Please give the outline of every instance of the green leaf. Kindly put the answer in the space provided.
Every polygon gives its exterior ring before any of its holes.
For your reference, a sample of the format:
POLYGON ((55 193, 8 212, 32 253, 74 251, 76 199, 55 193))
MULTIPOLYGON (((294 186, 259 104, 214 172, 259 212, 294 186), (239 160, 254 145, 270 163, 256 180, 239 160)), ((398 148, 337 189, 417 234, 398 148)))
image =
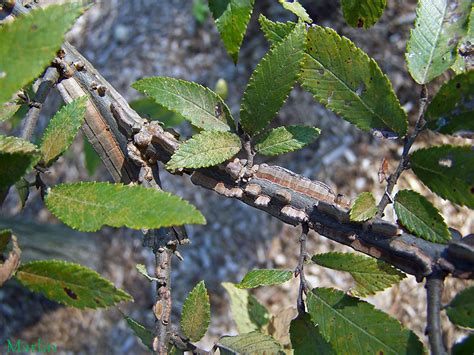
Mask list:
POLYGON ((279 355, 284 354, 281 345, 276 342, 271 336, 263 334, 259 332, 252 332, 235 336, 225 336, 221 338, 217 344, 216 344, 222 355, 233 354, 277 354, 279 355))
POLYGON ((467 33, 468 18, 471 8, 471 0, 461 0, 454 2, 447 0, 420 0, 417 9, 417 15, 414 28, 411 32, 410 38, 408 42, 406 57, 409 71, 414 80, 420 84, 425 84, 441 74, 451 66, 456 59, 456 49, 459 39, 467 33))
POLYGON ((166 167, 172 170, 182 168, 199 168, 213 166, 223 162, 231 158, 239 152, 242 146, 240 138, 235 134, 229 132, 209 131, 204 131, 199 134, 194 135, 192 138, 181 145, 171 158, 166 167))
POLYGON ((50 6, 45 9, 33 9, 30 13, 0 27, 0 105, 9 100, 13 94, 41 74, 43 70, 52 60, 63 41, 64 33, 71 27, 75 20, 82 13, 82 6, 76 3, 57 5, 50 6))
POLYGON ((474 333, 471 333, 471 334, 465 337, 462 341, 457 343, 453 346, 451 351, 453 355, 471 355, 474 351, 474 333))
POLYGON ((426 198, 414 191, 408 190, 402 190, 397 193, 394 202, 394 206, 397 216, 400 221, 409 231, 422 238, 429 241, 439 243, 447 243, 451 238, 448 228, 439 212, 426 198))
POLYGON ((89 176, 93 176, 100 165, 101 164, 101 160, 99 156, 96 152, 93 147, 89 142, 85 136, 83 141, 84 157, 84 161, 85 167, 89 175, 89 176))
POLYGON ((211 90, 196 83, 173 78, 163 77, 152 77, 140 80, 134 83, 132 87, 155 100, 159 104, 174 112, 178 113, 195 126, 204 130, 225 131, 229 131, 234 125, 233 119, 227 106, 219 96, 211 90))
POLYGON ((387 0, 342 0, 341 3, 344 17, 347 23, 353 27, 364 28, 368 28, 374 25, 381 17, 386 6, 387 0))
POLYGON ((245 275, 242 281, 238 284, 236 284, 236 287, 245 289, 250 288, 254 288, 262 286, 278 285, 287 282, 293 278, 293 270, 271 269, 257 269, 249 272, 245 275))
POLYGON ((305 22, 309 23, 313 22, 303 6, 296 0, 289 1, 283 0, 279 0, 280 3, 286 10, 290 11, 295 14, 298 18, 305 22))
POLYGON ((60 156, 66 151, 73 141, 82 125, 85 116, 86 108, 87 96, 84 96, 75 100, 69 104, 61 108, 61 110, 57 112, 51 120, 42 138, 40 149, 43 155, 42 159, 45 166, 49 166, 60 156))
POLYGON ((316 140, 320 134, 320 129, 308 126, 294 125, 293 126, 281 127, 276 128, 270 131, 260 138, 255 146, 256 151, 263 155, 269 156, 273 156, 282 154, 300 149, 316 140))
POLYGON ((254 4, 254 0, 209 0, 209 7, 215 20, 216 26, 220 34, 221 38, 228 53, 236 64, 237 63, 239 51, 252 13, 254 4))
POLYGON ((18 195, 20 199, 22 209, 24 208, 29 197, 30 187, 30 183, 24 178, 22 178, 14 184, 17 191, 18 195))
POLYGON ((134 109, 139 115, 153 121, 154 120, 160 121, 167 128, 175 127, 179 125, 184 119, 181 115, 169 110, 163 106, 156 103, 154 99, 150 98, 143 98, 131 102, 130 107, 134 109))
POLYGON ((132 318, 127 316, 126 315, 122 313, 123 318, 126 320, 128 326, 133 332, 135 336, 139 338, 142 343, 151 351, 153 351, 153 342, 154 336, 153 332, 149 329, 148 329, 132 318))
POLYGON ((319 330, 319 328, 312 323, 310 315, 306 313, 299 316, 290 322, 290 335, 292 348, 295 355, 317 354, 334 355, 336 354, 329 343, 324 339, 319 330))
POLYGON ((12 102, 7 102, 3 104, 0 104, 0 122, 8 120, 10 118, 15 115, 15 113, 19 110, 20 106, 12 102))
POLYGON ((284 38, 294 30, 296 23, 291 21, 285 22, 274 22, 270 20, 261 13, 259 17, 259 22, 262 30, 266 39, 272 44, 272 46, 277 44, 281 42, 284 38))
POLYGON ((221 283, 228 293, 231 301, 231 310, 232 316, 237 326, 238 330, 241 334, 259 330, 269 322, 270 317, 265 307, 258 302, 258 300, 247 291, 237 288, 235 284, 229 283, 221 283))
POLYGON ((371 192, 364 192, 358 196, 352 207, 350 211, 350 221, 363 222, 370 219, 374 217, 377 211, 376 201, 371 192))
POLYGON ((349 272, 356 282, 356 286, 352 293, 357 296, 364 297, 372 295, 393 285, 404 279, 407 276, 389 264, 382 261, 351 253, 347 253, 330 252, 312 256, 312 261, 322 266, 336 270, 341 271, 349 272))
POLYGON ((247 87, 244 93, 241 105, 240 121, 244 130, 251 135, 255 135, 264 129, 271 121, 275 116, 286 99, 292 88, 297 78, 300 71, 300 64, 303 58, 304 44, 306 32, 303 23, 299 23, 295 28, 282 42, 270 49, 257 66, 255 70, 252 74, 247 87))
POLYGON ((8 229, 6 229, 0 231, 0 256, 2 255, 10 241, 12 236, 12 231, 8 229))
POLYGON ((467 132, 473 135, 474 131, 474 70, 464 74, 460 74, 444 84, 430 103, 424 116, 427 121, 427 127, 435 131, 446 134, 450 134, 463 133, 467 132))
POLYGON ((309 293, 307 298, 308 310, 314 323, 319 325, 320 331, 324 338, 329 341, 337 354, 423 354, 423 345, 414 333, 402 327, 400 323, 383 312, 375 309, 373 305, 349 296, 340 291, 326 288, 316 288, 309 293))
POLYGON ((458 326, 474 329, 474 287, 471 286, 458 293, 448 306, 446 307, 446 311, 449 318, 451 322, 458 326))
POLYGON ((396 132, 400 137, 407 133, 407 117, 400 105, 387 76, 383 74, 376 62, 360 49, 355 46, 349 39, 339 36, 333 29, 313 25, 308 32, 307 52, 303 66, 301 79, 303 87, 313 94, 315 98, 346 120, 367 131, 374 130, 396 132))
POLYGON ((153 281, 158 281, 158 279, 154 277, 151 277, 148 273, 144 264, 138 264, 135 266, 138 272, 145 277, 148 281, 152 282, 153 281))
POLYGON ((181 316, 180 324, 183 331, 184 335, 194 342, 199 341, 205 334, 210 323, 210 308, 209 297, 205 286, 204 281, 200 281, 192 290, 187 297, 183 305, 181 316))
POLYGON ((414 152, 411 157, 411 167, 417 176, 429 189, 443 198, 447 199, 462 206, 465 205, 472 209, 474 208, 474 176, 471 169, 474 165, 474 151, 471 146, 456 146, 444 145, 425 149, 420 149, 414 152))
POLYGON ((139 186, 128 186, 117 184, 89 182, 85 183, 60 184, 48 191, 45 202, 49 210, 64 223, 73 228, 82 231, 91 232, 99 230, 104 225, 115 227, 125 226, 134 229, 152 229, 187 224, 205 224, 205 220, 201 213, 193 206, 178 197, 166 192, 149 189, 139 186))
POLYGON ((469 17, 469 23, 467 32, 465 36, 459 40, 459 41, 456 53, 456 60, 451 68, 458 74, 471 70, 474 64, 472 54, 470 57, 468 53, 470 48, 474 42, 474 6, 473 4, 469 17))
POLYGON ((49 299, 70 306, 81 309, 88 308, 96 309, 115 305, 122 301, 133 301, 133 298, 123 290, 115 288, 111 282, 101 276, 95 271, 77 264, 56 260, 44 260, 40 261, 35 261, 22 265, 14 276, 26 287, 33 292, 41 292, 49 299))
POLYGON ((40 154, 36 146, 22 139, 14 137, 0 135, 0 191, 3 190, 13 184, 34 167, 40 158, 40 154))

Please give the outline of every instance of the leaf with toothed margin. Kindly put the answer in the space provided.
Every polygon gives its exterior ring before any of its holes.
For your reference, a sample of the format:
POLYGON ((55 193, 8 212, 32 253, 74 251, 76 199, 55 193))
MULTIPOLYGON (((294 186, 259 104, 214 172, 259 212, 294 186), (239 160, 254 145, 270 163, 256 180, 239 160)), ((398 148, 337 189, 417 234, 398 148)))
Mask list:
POLYGON ((132 87, 144 94, 152 98, 159 104, 174 112, 178 113, 193 125, 204 130, 223 131, 233 130, 234 122, 229 109, 220 97, 211 90, 196 83, 173 78, 163 77, 150 77, 135 82, 132 87))
POLYGON ((286 10, 290 11, 298 17, 298 18, 307 23, 312 23, 313 21, 312 20, 306 11, 306 9, 296 0, 289 1, 283 0, 279 0, 280 3, 286 10))
POLYGON ((415 24, 411 32, 406 51, 406 59, 409 71, 414 80, 419 84, 426 84, 441 74, 451 66, 456 61, 456 50, 459 40, 467 33, 468 20, 472 4, 472 0, 460 0, 456 1, 444 0, 420 0, 417 8, 415 24))
POLYGON ((293 270, 275 269, 257 269, 249 272, 245 275, 243 279, 240 283, 235 285, 236 287, 245 289, 258 287, 263 286, 278 285, 287 282, 293 278, 293 270))
POLYGON ((320 129, 314 127, 299 125, 292 125, 294 126, 279 127, 272 130, 267 133, 258 140, 255 146, 255 150, 262 155, 270 156, 274 156, 294 151, 302 148, 316 140, 320 134, 320 129))
POLYGON ((401 107, 387 76, 383 74, 376 62, 347 38, 339 36, 333 29, 313 25, 308 31, 307 47, 300 80, 304 88, 311 93, 319 101, 346 120, 354 124, 361 129, 367 131, 373 130, 394 132, 400 136, 404 136, 407 131, 407 116, 401 107))
POLYGON ((200 341, 207 331, 210 321, 211 314, 210 309, 209 297, 204 281, 200 281, 188 295, 183 305, 181 316, 180 324, 183 331, 184 335, 194 342, 200 341))
POLYGON ((331 346, 322 336, 318 326, 314 325, 309 314, 303 313, 291 321, 289 330, 292 348, 295 355, 318 354, 335 355, 335 353, 331 346))
POLYGON ((167 168, 173 170, 181 168, 199 168, 213 166, 221 163, 233 157, 240 151, 242 146, 240 138, 235 134, 229 132, 205 131, 195 135, 190 139, 181 145, 173 155, 167 164, 167 168))
POLYGON ((474 67, 474 59, 472 55, 473 54, 469 55, 469 50, 473 51, 472 50, 474 43, 474 5, 473 3, 469 17, 469 23, 466 35, 459 40, 458 46, 456 52, 456 61, 451 67, 456 74, 460 74, 464 72, 470 72, 474 67))
POLYGON ((39 261, 34 261, 20 266, 15 276, 25 287, 34 292, 42 292, 48 299, 80 309, 89 308, 93 309, 100 308, 104 308, 115 305, 122 301, 133 301, 132 297, 124 291, 116 288, 111 282, 101 276, 93 270, 85 267, 81 265, 57 260, 43 260, 39 261))
POLYGON ((276 45, 282 41, 286 36, 292 32, 296 25, 296 23, 291 21, 285 22, 275 22, 270 20, 262 14, 259 17, 259 21, 261 29, 263 32, 266 39, 270 42, 272 46, 276 45))
POLYGON ((261 354, 284 355, 281 345, 272 337, 269 335, 263 334, 257 331, 235 336, 223 336, 216 345, 222 355, 239 354, 261 354))
POLYGON ((209 0, 209 7, 215 20, 216 26, 220 34, 221 38, 228 53, 236 64, 237 62, 240 49, 254 6, 254 0, 209 0))
POLYGON ((116 227, 125 226, 134 229, 153 229, 188 224, 205 224, 205 220, 202 214, 192 205, 178 197, 166 192, 149 189, 139 186, 128 186, 120 184, 112 184, 101 182, 89 182, 85 183, 62 184, 57 185, 48 191, 45 200, 46 205, 51 212, 64 223, 73 228, 81 231, 90 232, 96 231, 105 225, 116 227))
POLYGON ((474 165, 474 148, 470 146, 458 146, 444 145, 425 149, 420 149, 414 152, 410 158, 410 166, 418 178, 432 191, 441 197, 462 206, 467 206, 474 210, 474 175, 471 170, 474 165))
POLYGON ((18 105, 13 102, 7 102, 3 104, 0 104, 0 122, 5 121, 11 118, 19 110, 20 106, 21 105, 18 105))
POLYGON ((361 222, 365 221, 374 217, 377 211, 376 201, 371 192, 364 192, 358 196, 350 210, 350 220, 352 221, 361 222))
POLYGON ((437 243, 446 243, 451 239, 451 235, 443 218, 438 211, 426 198, 414 191, 408 190, 400 190, 397 194, 394 200, 394 208, 399 220, 409 231, 426 240, 437 243))
POLYGON ((255 70, 252 74, 242 99, 241 106, 240 121, 245 132, 251 135, 254 135, 262 131, 273 119, 283 104, 295 83, 300 71, 300 64, 303 58, 304 48, 304 41, 306 34, 304 23, 299 23, 295 28, 282 42, 270 49, 257 66, 255 70))
POLYGON ((139 338, 142 343, 151 351, 153 351, 153 342, 154 336, 153 332, 149 329, 146 328, 135 320, 133 318, 129 317, 122 313, 123 318, 126 320, 128 326, 133 332, 135 336, 139 338))
POLYGON ((452 323, 458 326, 467 328, 474 329, 474 319, 473 315, 474 311, 474 287, 470 287, 465 289, 458 293, 446 308, 447 315, 452 323))
POLYGON ((387 3, 387 0, 342 0, 341 3, 344 17, 346 21, 349 25, 353 27, 364 28, 368 28, 372 26, 379 20, 382 15, 387 3))

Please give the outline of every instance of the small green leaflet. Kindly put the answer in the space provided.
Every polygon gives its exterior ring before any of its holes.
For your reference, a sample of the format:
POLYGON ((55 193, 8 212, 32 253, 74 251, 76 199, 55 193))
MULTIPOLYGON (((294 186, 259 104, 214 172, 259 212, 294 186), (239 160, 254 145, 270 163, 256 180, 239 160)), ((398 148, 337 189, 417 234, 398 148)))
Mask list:
POLYGON ((24 178, 19 179, 15 184, 15 188, 17 191, 18 195, 20 199, 22 209, 24 208, 29 197, 30 187, 30 183, 24 178))
POLYGON ((173 170, 181 168, 199 168, 213 166, 221 163, 231 158, 239 152, 242 147, 240 138, 235 134, 229 132, 209 131, 204 131, 195 135, 191 139, 180 145, 177 151, 172 156, 170 161, 166 165, 167 169, 173 170))
POLYGON ((1 103, 0 106, 0 122, 8 120, 10 118, 19 110, 20 106, 12 102, 7 102, 2 105, 1 103))
POLYGON ((474 59, 472 55, 473 54, 469 55, 469 48, 470 46, 472 51, 472 46, 474 42, 474 5, 472 5, 470 14, 469 19, 469 23, 467 32, 465 36, 459 41, 456 53, 456 61, 451 67, 457 75, 463 72, 467 72, 474 67, 474 59))
POLYGON ((474 70, 458 75, 443 85, 430 103, 424 116, 427 121, 427 127, 434 131, 446 134, 451 134, 455 135, 459 133, 463 133, 474 134, 474 70))
POLYGON ((71 27, 75 20, 82 12, 82 6, 76 2, 62 5, 52 5, 44 9, 33 9, 30 13, 0 27, 0 106, 11 98, 13 94, 38 76, 53 58, 63 41, 64 33, 71 27))
POLYGON ((374 217, 377 211, 376 201, 371 192, 364 192, 358 196, 352 207, 350 211, 350 221, 363 222, 374 217))
POLYGON ((287 282, 293 278, 293 270, 271 269, 257 269, 249 272, 245 275, 242 281, 238 284, 236 284, 236 287, 245 289, 250 288, 254 288, 262 286, 278 285, 287 282))
POLYGON ((458 326, 474 329, 474 287, 472 286, 465 289, 456 295, 449 305, 446 307, 446 311, 449 318, 451 322, 458 326))
POLYGON ((135 320, 133 318, 129 317, 122 313, 123 318, 126 320, 128 326, 133 332, 147 348, 151 351, 153 351, 153 347, 152 347, 154 336, 152 331, 146 328, 135 320))
POLYGON ((401 354, 420 354, 424 353, 423 345, 413 332, 402 327, 400 323, 383 312, 375 309, 371 304, 345 294, 341 291, 327 288, 315 288, 308 295, 307 301, 308 311, 311 316, 313 323, 318 324, 321 333, 326 340, 330 342, 336 354, 401 354))
POLYGON ((316 99, 345 119, 363 130, 392 131, 403 137, 407 131, 407 117, 400 105, 388 77, 384 75, 375 61, 348 39, 340 36, 332 29, 313 25, 308 31, 308 38, 305 59, 303 64, 301 80, 303 87, 314 95, 316 99))
POLYGON ((310 315, 306 313, 292 320, 290 326, 290 334, 291 344, 294 355, 321 354, 330 355, 334 355, 336 354, 329 343, 324 339, 319 330, 319 328, 312 323, 310 315))
POLYGON ((388 288, 404 279, 406 275, 385 262, 353 253, 347 253, 330 252, 322 254, 314 255, 311 260, 317 264, 335 270, 349 272, 356 282, 356 287, 352 291, 353 294, 361 297, 365 297, 388 288))
POLYGON ((127 186, 120 184, 113 184, 98 182, 89 182, 85 183, 61 184, 49 190, 45 199, 45 203, 50 211, 65 224, 80 231, 91 232, 99 230, 104 225, 119 227, 125 226, 134 229, 151 229, 188 224, 205 224, 205 220, 201 213, 192 205, 176 196, 166 192, 149 189, 139 186, 127 186))
POLYGON ((294 85, 300 71, 300 65, 303 58, 306 33, 304 23, 299 23, 295 28, 282 42, 270 49, 257 66, 250 78, 241 103, 240 121, 244 130, 250 135, 254 135, 260 132, 268 125, 278 112, 294 85))
POLYGON ((259 330, 269 322, 270 316, 265 307, 258 302, 258 300, 247 291, 237 288, 235 284, 226 282, 221 284, 226 290, 229 295, 231 302, 231 310, 232 316, 237 326, 239 333, 246 333, 259 330))
POLYGON ((4 252, 12 237, 12 231, 8 229, 4 229, 6 230, 0 230, 0 256, 1 256, 3 252, 4 252))
POLYGON ((65 152, 73 141, 78 132, 81 127, 84 120, 86 109, 87 96, 84 96, 75 100, 69 104, 61 108, 61 110, 56 113, 48 125, 44 134, 40 145, 40 149, 42 153, 42 160, 45 166, 49 166, 60 156, 65 152))
POLYGON ((451 350, 452 355, 469 355, 473 353, 474 347, 474 333, 471 333, 471 334, 465 337, 462 341, 455 344, 454 345, 451 350))
POLYGON ((204 130, 228 131, 234 128, 234 122, 228 107, 218 95, 209 89, 202 86, 196 83, 173 78, 163 77, 150 77, 135 82, 132 87, 144 94, 152 98, 159 104, 174 112, 178 113, 195 126, 204 130))
POLYGON ((93 147, 89 142, 85 136, 83 140, 84 158, 84 164, 89 176, 93 176, 97 170, 101 163, 101 159, 100 158, 96 152, 93 147))
POLYGON ((451 66, 456 59, 456 50, 459 39, 467 33, 468 18, 471 10, 471 0, 461 0, 454 2, 447 0, 420 0, 418 5, 415 25, 411 32, 407 47, 406 56, 409 71, 414 80, 420 84, 425 84, 441 74, 451 66))
POLYGON ((438 243, 447 243, 451 238, 451 236, 447 226, 439 212, 426 198, 414 191, 408 190, 402 190, 397 193, 394 202, 394 206, 397 216, 400 221, 409 231, 426 240, 438 243))
POLYGON ((259 22, 262 30, 266 39, 270 42, 272 46, 277 44, 280 42, 295 28, 296 24, 297 23, 289 21, 287 22, 274 22, 270 20, 262 14, 259 17, 259 22))
POLYGON ((159 121, 167 128, 175 127, 179 125, 184 119, 181 115, 169 110, 163 106, 156 103, 154 99, 150 98, 143 98, 131 102, 130 107, 134 109, 139 115, 150 120, 155 120, 159 121))
POLYGON ((49 299, 70 306, 81 309, 88 308, 103 308, 115 305, 122 301, 133 301, 133 298, 123 290, 115 288, 111 282, 102 277, 95 271, 77 264, 56 260, 44 260, 40 261, 35 261, 22 265, 14 276, 26 287, 33 292, 41 292, 49 299))
POLYGON ((32 169, 39 160, 41 155, 36 146, 22 139, 14 137, 0 135, 0 191, 3 190, 13 184, 32 169))
POLYGON ((341 3, 344 17, 347 23, 353 27, 364 28, 368 28, 374 25, 381 17, 386 6, 387 0, 342 0, 341 3))
POLYGON ((257 332, 252 332, 235 336, 223 336, 216 345, 222 355, 237 354, 268 354, 283 355, 284 353, 280 344, 275 341, 271 336, 257 332))
POLYGON ((296 125, 291 126, 274 128, 259 139, 255 146, 256 151, 262 155, 273 156, 282 154, 300 149, 316 140, 320 134, 320 129, 308 126, 296 125))
POLYGON ((148 273, 145 265, 143 264, 138 264, 135 266, 138 272, 145 277, 148 281, 152 282, 153 281, 158 281, 158 279, 154 277, 151 277, 148 273))
POLYGON ((182 310, 180 322, 184 335, 194 342, 199 341, 205 334, 209 326, 211 314, 210 313, 210 308, 209 297, 205 286, 204 281, 200 281, 193 289, 186 298, 182 310))
POLYGON ((220 34, 221 38, 228 53, 236 64, 237 63, 239 51, 253 10, 254 0, 209 0, 209 7, 215 20, 216 26, 220 34))
POLYGON ((284 0, 279 0, 280 4, 287 10, 293 12, 297 17, 303 21, 308 23, 312 23, 313 22, 311 18, 309 16, 304 7, 296 0, 290 0, 292 1, 284 0))
POLYGON ((465 205, 474 210, 474 177, 472 173, 472 168, 474 165, 474 149, 470 146, 456 146, 444 145, 425 149, 420 149, 414 152, 410 159, 412 169, 420 180, 432 191, 442 197, 462 206, 465 205))

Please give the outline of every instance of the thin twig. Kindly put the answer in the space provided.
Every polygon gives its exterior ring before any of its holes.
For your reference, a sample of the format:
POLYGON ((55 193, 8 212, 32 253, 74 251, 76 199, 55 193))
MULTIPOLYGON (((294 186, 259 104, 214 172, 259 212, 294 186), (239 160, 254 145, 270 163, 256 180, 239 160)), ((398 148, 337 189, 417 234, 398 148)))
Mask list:
POLYGON ((409 157, 408 155, 412 146, 419 134, 423 129, 425 124, 424 117, 426 106, 428 99, 428 91, 426 85, 422 85, 419 102, 419 108, 417 120, 415 125, 414 132, 409 136, 405 136, 403 151, 399 164, 394 173, 389 176, 384 194, 379 203, 376 217, 380 218, 384 215, 384 211, 387 205, 392 202, 391 194, 399 178, 403 172, 408 166, 409 157))
POLYGON ((442 355, 447 354, 443 341, 441 323, 440 315, 441 307, 441 298, 444 286, 445 273, 435 272, 433 274, 427 277, 425 286, 427 294, 427 322, 426 333, 428 336, 432 355, 442 355))
POLYGON ((178 349, 184 352, 185 351, 191 351, 193 355, 194 354, 201 355, 208 355, 211 353, 207 351, 199 348, 193 344, 187 339, 182 337, 178 334, 177 333, 173 333, 170 338, 170 342, 178 349))
POLYGON ((299 293, 298 295, 297 304, 298 314, 303 315, 306 311, 303 295, 308 292, 308 287, 307 282, 305 278, 304 271, 304 265, 307 258, 307 252, 306 245, 307 237, 309 230, 308 222, 307 224, 306 222, 302 224, 302 230, 299 241, 300 245, 300 252, 299 257, 298 264, 295 271, 295 275, 300 277, 299 293))

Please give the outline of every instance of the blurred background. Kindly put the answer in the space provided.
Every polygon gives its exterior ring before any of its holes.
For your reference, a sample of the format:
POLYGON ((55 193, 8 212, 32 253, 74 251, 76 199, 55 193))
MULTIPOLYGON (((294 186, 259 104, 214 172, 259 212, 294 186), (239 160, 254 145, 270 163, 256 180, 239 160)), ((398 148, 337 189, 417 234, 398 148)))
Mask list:
MULTIPOLYGON (((226 53, 208 9, 206 0, 109 0, 96 2, 75 25, 67 37, 114 87, 145 117, 162 120, 186 138, 193 133, 191 127, 179 117, 143 99, 130 85, 140 78, 151 76, 170 76, 196 82, 213 89, 220 78, 228 83, 228 105, 238 117, 240 99, 252 71, 268 49, 268 45, 259 28, 258 17, 261 12, 272 20, 294 20, 293 15, 283 9, 276 0, 258 0, 236 66, 226 53)), ((209 331, 200 344, 207 349, 223 334, 237 334, 230 314, 229 303, 221 282, 238 282, 251 268, 293 268, 297 265, 299 228, 286 225, 260 211, 192 185, 188 177, 171 176, 161 169, 164 189, 181 196, 198 207, 207 218, 209 225, 187 228, 192 244, 180 249, 185 261, 173 260, 173 323, 177 325, 183 301, 195 284, 204 279, 209 290, 212 306, 212 322, 209 331)), ((142 247, 142 234, 130 230, 105 228, 99 233, 78 233, 60 224, 45 208, 38 194, 32 193, 24 209, 13 188, 1 209, 0 228, 12 228, 18 236, 24 261, 41 258, 59 258, 81 263, 94 269, 131 294, 136 302, 121 305, 120 310, 152 328, 154 320, 152 312, 154 286, 136 271, 135 264, 142 263, 153 273, 153 254, 142 247)), ((386 187, 378 182, 377 172, 384 157, 394 169, 402 148, 393 142, 374 138, 360 131, 325 109, 297 86, 274 122, 275 126, 300 123, 319 127, 323 131, 318 141, 302 150, 272 159, 257 158, 257 162, 280 165, 312 179, 320 180, 352 198, 365 191, 372 191, 378 200, 386 187)), ((34 343, 38 338, 57 345, 60 352, 92 354, 148 353, 127 327, 118 310, 82 311, 58 305, 37 294, 32 294, 11 279, 0 291, 0 345, 9 337, 34 343)), ((420 89, 409 76, 404 60, 406 42, 415 17, 416 0, 390 1, 380 22, 368 30, 350 28, 345 23, 337 0, 300 0, 317 24, 331 27, 352 40, 378 62, 383 71, 388 75, 412 124, 420 89)), ((395 287, 368 299, 378 308, 388 312, 417 333, 424 341, 425 295, 423 285, 409 277, 395 287)), ((46 174, 47 184, 84 180, 105 181, 111 178, 80 134, 70 149, 46 174)), ((293 314, 288 308, 295 307, 298 284, 296 280, 282 286, 257 289, 253 294, 276 316, 271 326, 284 330, 293 314)), ((407 171, 396 187, 413 189, 424 194, 441 210, 449 225, 465 235, 473 232, 473 212, 436 198, 407 171)), ((306 276, 312 286, 332 286, 346 291, 354 285, 347 274, 309 265, 306 276)), ((310 254, 332 251, 351 251, 312 232, 307 246, 310 254)), ((60 98, 54 91, 47 100, 35 137, 40 137, 49 119, 62 103, 60 98)), ((416 147, 448 142, 447 138, 425 132, 416 147)), ((448 301, 466 283, 449 279, 444 294, 444 302, 448 301)), ((17 118, 0 126, 1 133, 16 134, 19 128, 20 113, 17 118)), ((449 345, 462 334, 446 323, 446 340, 449 345)), ((431 87, 432 94, 448 76, 437 79, 431 87)), ((463 143, 462 139, 448 138, 451 143, 463 143)), ((282 336, 281 343, 290 340, 282 336)))

